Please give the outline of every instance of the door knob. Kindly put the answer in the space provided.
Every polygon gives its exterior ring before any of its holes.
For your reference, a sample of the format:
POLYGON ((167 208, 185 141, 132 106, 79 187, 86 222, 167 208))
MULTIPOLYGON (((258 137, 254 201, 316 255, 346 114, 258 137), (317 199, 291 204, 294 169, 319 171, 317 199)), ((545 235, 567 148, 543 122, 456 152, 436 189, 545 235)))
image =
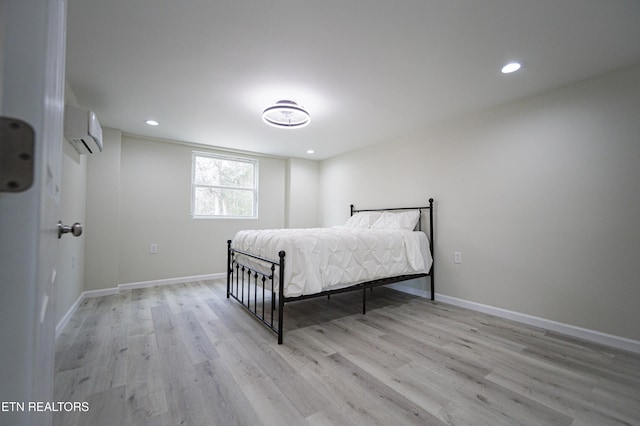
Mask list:
POLYGON ((77 237, 81 235, 83 230, 82 226, 81 224, 77 222, 75 223, 71 226, 65 225, 60 221, 58 223, 58 236, 59 240, 61 238, 63 234, 70 233, 74 236, 77 237))

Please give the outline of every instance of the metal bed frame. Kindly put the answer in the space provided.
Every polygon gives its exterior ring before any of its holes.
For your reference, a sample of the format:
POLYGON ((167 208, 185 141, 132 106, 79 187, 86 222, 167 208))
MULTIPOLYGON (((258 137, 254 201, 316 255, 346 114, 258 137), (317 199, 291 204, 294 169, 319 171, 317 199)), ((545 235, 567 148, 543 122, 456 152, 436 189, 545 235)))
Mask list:
POLYGON ((351 205, 351 215, 360 212, 383 211, 415 210, 419 211, 417 230, 421 231, 422 214, 424 209, 429 211, 429 248, 433 261, 431 268, 428 273, 411 274, 382 278, 360 283, 344 288, 323 291, 318 293, 293 297, 284 297, 284 284, 285 252, 280 250, 277 260, 265 258, 246 251, 234 249, 231 240, 227 241, 228 250, 227 267, 227 298, 232 297, 238 301, 245 309, 277 335, 279 344, 283 344, 284 324, 284 307, 286 303, 325 296, 329 297, 333 294, 362 290, 362 313, 366 314, 366 289, 428 276, 430 277, 431 300, 434 300, 434 267, 435 263, 434 252, 433 205, 434 200, 430 197, 428 206, 416 207, 376 209, 367 209, 357 210, 351 205), (237 259, 236 253, 260 262, 267 266, 267 273, 242 263, 237 259))

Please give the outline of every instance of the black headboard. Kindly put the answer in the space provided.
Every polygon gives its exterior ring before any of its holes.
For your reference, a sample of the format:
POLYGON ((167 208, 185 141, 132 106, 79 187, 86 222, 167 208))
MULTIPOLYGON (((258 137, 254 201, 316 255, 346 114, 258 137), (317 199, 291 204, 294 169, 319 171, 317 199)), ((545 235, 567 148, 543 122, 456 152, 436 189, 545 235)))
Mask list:
POLYGON ((429 197, 428 203, 429 201, 429 206, 411 207, 398 207, 390 208, 368 209, 356 209, 352 203, 350 206, 350 215, 352 216, 356 213, 360 212, 383 211, 399 211, 414 210, 418 210, 419 214, 419 219, 417 225, 417 230, 420 231, 422 230, 422 216, 423 210, 429 210, 429 235, 431 240, 433 240, 433 207, 434 199, 429 197))

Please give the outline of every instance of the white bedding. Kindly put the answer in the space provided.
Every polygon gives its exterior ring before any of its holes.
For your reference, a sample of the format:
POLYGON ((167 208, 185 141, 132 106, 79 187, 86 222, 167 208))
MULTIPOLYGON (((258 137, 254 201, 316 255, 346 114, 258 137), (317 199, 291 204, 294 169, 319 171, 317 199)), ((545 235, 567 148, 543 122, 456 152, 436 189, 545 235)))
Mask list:
MULTIPOLYGON (((328 228, 250 230, 237 232, 233 241, 234 248, 274 260, 278 260, 278 252, 282 250, 286 252, 285 262, 284 295, 290 297, 313 294, 326 290, 341 288, 358 283, 375 279, 407 274, 426 273, 430 270, 432 260, 425 233, 416 231, 341 227, 328 228)), ((241 263, 246 263, 247 259, 242 259, 241 263)))

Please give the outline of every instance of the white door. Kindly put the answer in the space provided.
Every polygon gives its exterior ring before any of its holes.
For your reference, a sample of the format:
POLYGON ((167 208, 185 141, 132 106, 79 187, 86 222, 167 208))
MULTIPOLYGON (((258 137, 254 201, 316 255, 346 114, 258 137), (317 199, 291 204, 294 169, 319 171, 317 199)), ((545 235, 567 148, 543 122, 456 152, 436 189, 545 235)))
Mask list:
MULTIPOLYGON (((51 423, 51 413, 30 410, 29 402, 49 402, 53 398, 55 315, 53 303, 58 244, 57 225, 60 194, 64 100, 64 72, 66 21, 66 0, 1 0, 0 5, 0 104, 0 116, 22 120, 30 125, 35 132, 34 168, 33 185, 23 192, 0 192, 0 401, 22 403, 0 412, 0 424, 23 425, 45 425, 51 423)), ((6 182, 0 182, 0 188, 4 188, 6 182)))

